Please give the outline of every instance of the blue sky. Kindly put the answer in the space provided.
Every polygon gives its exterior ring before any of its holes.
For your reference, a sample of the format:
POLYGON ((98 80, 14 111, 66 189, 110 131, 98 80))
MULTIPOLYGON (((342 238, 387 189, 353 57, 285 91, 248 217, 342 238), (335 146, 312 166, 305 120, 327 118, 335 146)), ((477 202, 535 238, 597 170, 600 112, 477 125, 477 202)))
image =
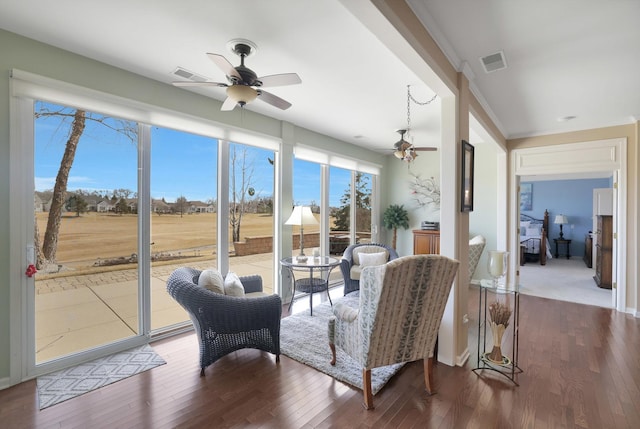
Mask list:
MULTIPOLYGON (((216 199, 217 155, 217 140, 212 138, 152 126, 151 141, 151 197, 172 202, 182 195, 189 200, 206 201, 216 199)), ((104 125, 88 120, 77 148, 72 168, 69 175, 68 190, 98 191, 111 194, 113 189, 127 189, 137 192, 137 145, 128 138, 104 125)), ((35 186, 38 191, 53 189, 68 136, 71 122, 61 124, 60 116, 37 119, 35 127, 35 186)), ((310 162, 294 160, 294 203, 306 205, 320 200, 320 165, 310 162)), ((253 165, 252 184, 256 197, 273 195, 273 166, 268 162, 268 158, 273 159, 273 152, 249 146, 236 145, 240 148, 247 148, 247 164, 253 165)), ((330 205, 336 207, 340 205, 340 199, 350 185, 350 171, 331 167, 330 205)), ((54 110, 57 106, 45 103, 36 103, 36 111, 43 106, 54 110)), ((109 125, 117 129, 121 124, 110 121, 109 125)), ((74 112, 71 108, 62 112, 74 112)))

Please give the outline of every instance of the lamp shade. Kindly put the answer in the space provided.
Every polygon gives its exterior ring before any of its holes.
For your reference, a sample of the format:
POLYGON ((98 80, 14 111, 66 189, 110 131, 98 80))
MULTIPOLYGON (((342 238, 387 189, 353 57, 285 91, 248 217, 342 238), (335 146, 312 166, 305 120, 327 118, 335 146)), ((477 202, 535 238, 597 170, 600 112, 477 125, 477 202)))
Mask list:
POLYGON ((318 224, 318 222, 308 206, 295 206, 293 211, 290 217, 285 223, 287 225, 303 225, 318 224))
POLYGON ((227 87, 227 95, 237 103, 243 105, 252 102, 258 95, 256 90, 249 86, 237 84, 227 87))
POLYGON ((560 214, 561 215, 556 215, 554 220, 554 224, 560 224, 560 225, 564 224, 568 224, 568 221, 567 216, 560 214))

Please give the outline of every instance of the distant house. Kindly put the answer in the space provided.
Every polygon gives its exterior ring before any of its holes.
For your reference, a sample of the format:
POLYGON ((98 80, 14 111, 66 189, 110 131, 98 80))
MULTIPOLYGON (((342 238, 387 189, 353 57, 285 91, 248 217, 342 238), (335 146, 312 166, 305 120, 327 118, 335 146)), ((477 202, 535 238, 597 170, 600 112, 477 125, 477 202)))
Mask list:
POLYGON ((191 213, 215 213, 215 208, 212 204, 208 204, 200 201, 193 201, 189 202, 189 208, 188 212, 191 213))
POLYGON ((43 212, 45 211, 45 207, 44 203, 39 195, 36 193, 34 196, 34 207, 36 212, 43 212))
POLYGON ((157 213, 162 214, 171 213, 171 206, 163 200, 161 199, 152 199, 151 209, 152 213, 157 213))
POLYGON ((97 212, 100 213, 107 213, 113 211, 115 207, 115 205, 111 203, 111 202, 107 200, 103 200, 97 204, 97 212))

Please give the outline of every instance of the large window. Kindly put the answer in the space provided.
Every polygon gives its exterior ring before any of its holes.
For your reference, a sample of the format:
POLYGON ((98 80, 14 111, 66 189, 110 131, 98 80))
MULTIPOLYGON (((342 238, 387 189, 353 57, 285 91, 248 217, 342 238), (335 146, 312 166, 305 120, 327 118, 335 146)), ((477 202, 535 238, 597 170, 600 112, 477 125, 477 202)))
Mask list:
POLYGON ((273 250, 274 238, 274 181, 275 151, 231 142, 229 150, 229 270, 241 275, 262 275, 264 292, 272 294, 275 290, 273 282, 274 274, 273 270, 274 262, 273 250))

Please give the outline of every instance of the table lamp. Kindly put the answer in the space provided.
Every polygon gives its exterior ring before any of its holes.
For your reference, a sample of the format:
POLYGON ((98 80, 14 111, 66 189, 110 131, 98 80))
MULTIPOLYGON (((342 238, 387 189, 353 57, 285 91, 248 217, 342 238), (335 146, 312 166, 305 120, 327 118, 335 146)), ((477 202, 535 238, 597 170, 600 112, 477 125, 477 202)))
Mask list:
POLYGON ((297 262, 306 262, 307 257, 304 253, 303 242, 303 236, 304 224, 312 225, 313 224, 318 224, 318 222, 311 211, 310 207, 306 206, 295 206, 293 211, 290 217, 285 223, 287 225, 296 225, 300 226, 300 253, 297 258, 297 262))
POLYGON ((554 223, 560 225, 560 233, 559 235, 560 239, 563 239, 563 224, 568 224, 568 220, 566 216, 561 214, 555 216, 554 223))

